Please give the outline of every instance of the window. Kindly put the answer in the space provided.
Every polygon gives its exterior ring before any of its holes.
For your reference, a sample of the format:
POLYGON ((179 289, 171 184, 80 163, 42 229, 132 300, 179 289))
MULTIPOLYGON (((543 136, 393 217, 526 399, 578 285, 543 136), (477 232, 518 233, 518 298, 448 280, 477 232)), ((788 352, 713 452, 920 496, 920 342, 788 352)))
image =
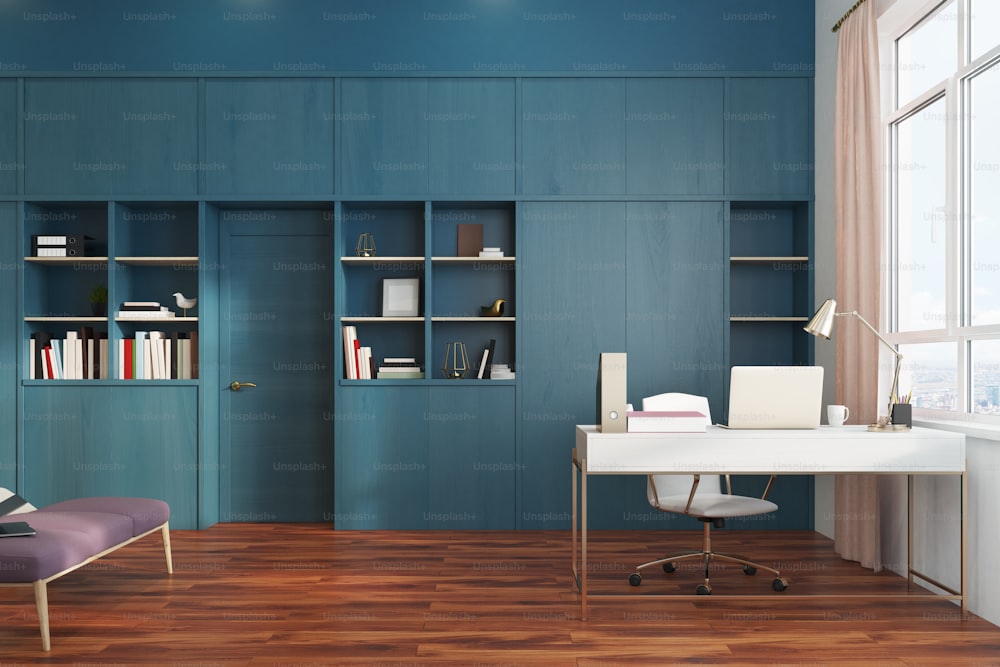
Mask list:
POLYGON ((936 4, 923 0, 896 0, 895 7, 880 18, 884 55, 892 59, 883 65, 883 84, 887 89, 886 135, 888 143, 886 278, 887 337, 904 356, 900 392, 910 393, 918 416, 958 414, 1000 415, 1000 30, 1000 4, 994 0, 946 0, 936 4))

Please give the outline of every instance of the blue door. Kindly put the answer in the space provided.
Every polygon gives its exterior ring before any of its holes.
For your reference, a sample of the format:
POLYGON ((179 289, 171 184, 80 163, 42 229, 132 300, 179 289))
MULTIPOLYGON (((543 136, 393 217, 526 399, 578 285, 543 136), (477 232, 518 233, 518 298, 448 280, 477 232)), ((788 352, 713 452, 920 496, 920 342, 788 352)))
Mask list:
POLYGON ((220 520, 224 522, 297 521, 333 521, 333 354, 334 337, 332 216, 327 210, 305 209, 221 210, 219 216, 220 240, 220 369, 220 520))

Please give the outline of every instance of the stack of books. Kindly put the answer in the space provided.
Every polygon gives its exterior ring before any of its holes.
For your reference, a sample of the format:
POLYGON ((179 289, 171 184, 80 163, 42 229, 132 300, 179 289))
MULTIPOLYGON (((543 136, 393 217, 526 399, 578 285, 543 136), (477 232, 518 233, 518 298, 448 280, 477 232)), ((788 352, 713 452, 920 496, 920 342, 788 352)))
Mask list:
POLYGON ((345 379, 372 379, 374 375, 372 352, 371 347, 361 346, 355 325, 343 325, 342 331, 345 365, 345 379))
POLYGON ((122 305, 120 310, 115 314, 115 318, 120 320, 127 319, 136 319, 140 320, 151 319, 167 319, 175 317, 175 313, 169 310, 168 306, 161 306, 159 302, 145 301, 125 301, 122 305))
POLYGON ((496 380, 511 380, 515 379, 515 374, 508 364, 492 364, 490 372, 489 379, 496 380))
POLYGON ((500 247, 484 247, 479 253, 479 258, 500 258, 504 257, 504 253, 500 247))
POLYGON ((424 369, 417 363, 415 358, 407 357, 396 357, 394 358, 385 358, 382 364, 377 370, 377 379, 424 379, 424 369))
POLYGON ((136 331, 134 338, 124 338, 118 341, 118 379, 198 379, 198 331, 165 333, 161 331, 136 331))

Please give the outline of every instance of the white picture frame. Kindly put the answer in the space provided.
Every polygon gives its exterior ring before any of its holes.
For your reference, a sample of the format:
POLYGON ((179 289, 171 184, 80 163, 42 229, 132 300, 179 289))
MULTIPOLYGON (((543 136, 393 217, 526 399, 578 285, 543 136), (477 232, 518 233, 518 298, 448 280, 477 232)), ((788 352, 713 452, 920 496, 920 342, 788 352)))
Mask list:
POLYGON ((420 282, 419 278, 384 278, 382 284, 383 292, 382 317, 417 317, 419 310, 420 282))

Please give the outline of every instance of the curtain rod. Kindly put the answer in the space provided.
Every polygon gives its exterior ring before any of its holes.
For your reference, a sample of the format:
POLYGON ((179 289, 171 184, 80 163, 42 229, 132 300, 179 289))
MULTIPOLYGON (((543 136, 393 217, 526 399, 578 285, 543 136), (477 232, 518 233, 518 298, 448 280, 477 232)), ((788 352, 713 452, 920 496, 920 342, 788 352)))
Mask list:
POLYGON ((832 28, 830 32, 837 32, 840 28, 844 21, 856 10, 866 1, 864 0, 858 0, 837 22, 832 28))

